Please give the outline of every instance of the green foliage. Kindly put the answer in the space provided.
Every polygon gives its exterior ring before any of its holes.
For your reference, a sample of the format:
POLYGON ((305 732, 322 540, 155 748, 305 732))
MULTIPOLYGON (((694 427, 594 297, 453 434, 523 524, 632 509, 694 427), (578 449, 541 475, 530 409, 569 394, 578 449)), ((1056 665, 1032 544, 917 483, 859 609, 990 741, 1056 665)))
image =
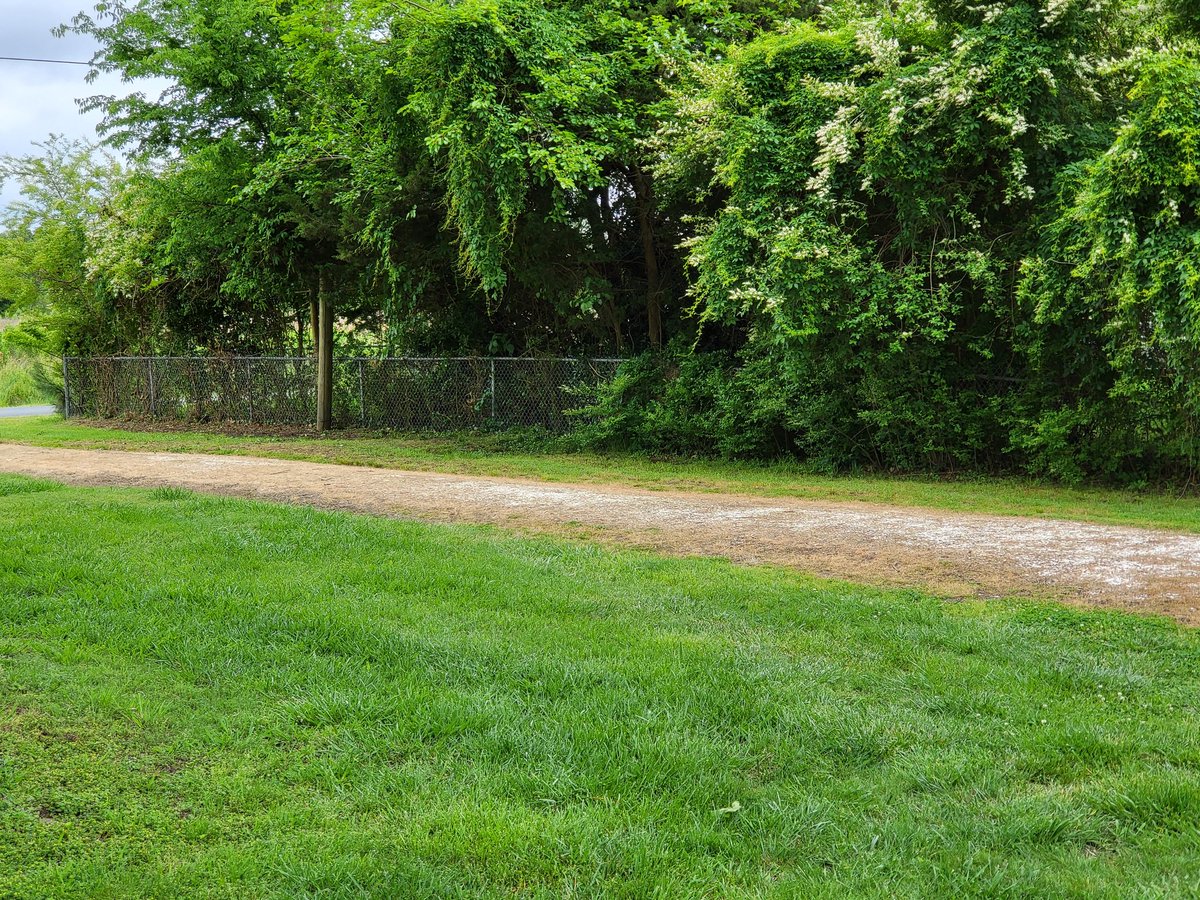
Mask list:
POLYGON ((1027 260, 1021 292, 1037 321, 1025 337, 1038 382, 1027 401, 1031 428, 1023 440, 1036 467, 1059 475, 1091 471, 1109 474, 1127 469, 1143 472, 1200 464, 1200 387, 1195 376, 1200 367, 1200 222, 1200 62, 1192 50, 1171 50, 1138 59, 1129 116, 1104 154, 1063 175, 1064 210, 1047 233, 1043 251, 1027 260))
POLYGON ((729 354, 717 352, 693 354, 683 345, 675 342, 665 354, 647 353, 623 363, 613 381, 600 387, 595 403, 584 410, 589 422, 576 435, 584 445, 623 450, 643 450, 658 454, 697 456, 711 455, 715 451, 730 458, 759 458, 773 456, 792 450, 786 425, 794 392, 776 379, 770 360, 756 360, 737 366, 729 354))
MULTIPOLYGON (((335 296, 345 344, 391 353, 637 355, 671 345, 661 360, 638 359, 595 409, 604 421, 587 432, 599 444, 734 455, 794 454, 825 468, 1025 469, 1069 479, 1187 477, 1200 461, 1196 281, 1196 12, 1193 0, 1016 0, 1012 3, 713 0, 474 0, 393 4, 388 0, 117 0, 70 26, 98 42, 98 66, 130 76, 167 75, 175 85, 160 97, 97 98, 110 139, 138 157, 137 172, 103 174, 100 159, 48 147, 47 169, 76 175, 73 206, 33 225, 10 217, 0 241, 0 298, 36 288, 52 349, 307 352, 312 298, 335 296)), ((46 180, 25 161, 30 184, 46 180)))
POLYGON ((61 370, 54 359, 39 351, 47 342, 40 329, 20 322, 8 326, 0 319, 0 407, 9 406, 60 404, 62 393, 61 370))
MULTIPOLYGON (((1103 145, 1104 80, 1078 61, 1112 51, 1114 6, 1098 6, 1054 22, 1033 3, 1016 3, 984 15, 951 6, 930 18, 921 7, 845 23, 836 31, 805 25, 761 39, 702 69, 695 84, 678 92, 678 118, 660 140, 666 168, 678 190, 721 200, 714 213, 699 219, 689 244, 692 287, 701 321, 741 327, 745 336, 738 358, 774 373, 774 400, 788 398, 776 421, 789 432, 788 442, 824 464, 939 468, 1005 464, 1004 421, 1021 368, 1012 351, 1011 272, 1034 242, 1053 172, 1103 145)), ((728 433, 741 434, 747 423, 731 422, 728 433)))
POLYGON ((50 380, 44 364, 38 357, 29 354, 11 350, 5 351, 0 344, 0 407, 42 404, 56 402, 57 398, 50 384, 50 380))
POLYGON ((0 182, 16 182, 20 197, 0 213, 0 293, 10 312, 23 316, 23 334, 45 338, 46 349, 56 352, 78 341, 110 348, 131 340, 127 311, 119 308, 87 267, 92 245, 91 231, 106 214, 106 205, 124 176, 117 161, 85 144, 53 137, 38 146, 40 154, 0 157, 0 182))

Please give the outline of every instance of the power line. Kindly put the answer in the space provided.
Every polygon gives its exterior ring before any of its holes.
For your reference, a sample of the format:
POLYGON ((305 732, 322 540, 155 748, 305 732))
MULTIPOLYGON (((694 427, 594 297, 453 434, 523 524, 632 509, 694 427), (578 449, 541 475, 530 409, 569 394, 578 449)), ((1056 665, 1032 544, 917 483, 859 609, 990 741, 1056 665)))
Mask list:
POLYGON ((68 65, 92 66, 92 62, 39 58, 32 58, 5 56, 0 56, 0 61, 12 61, 68 65))
MULTIPOLYGON (((9 56, 0 56, 0 61, 10 61, 64 65, 87 66, 92 67, 95 63, 87 61, 67 60, 43 58, 33 58, 9 56)), ((432 8, 414 0, 399 0, 399 2, 426 12, 433 12, 432 8)))

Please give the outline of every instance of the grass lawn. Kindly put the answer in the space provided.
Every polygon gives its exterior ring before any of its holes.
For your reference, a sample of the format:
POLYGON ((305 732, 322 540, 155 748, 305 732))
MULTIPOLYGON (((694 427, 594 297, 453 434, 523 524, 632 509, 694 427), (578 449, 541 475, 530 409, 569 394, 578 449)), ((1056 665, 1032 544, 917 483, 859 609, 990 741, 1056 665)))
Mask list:
POLYGON ((390 468, 508 477, 529 477, 558 482, 621 484, 649 489, 733 493, 830 501, 861 501, 959 511, 1058 518, 1112 524, 1158 527, 1200 533, 1200 497, 1179 498, 1168 493, 1049 485, 1025 479, 846 476, 817 475, 793 463, 766 464, 694 460, 654 460, 632 455, 533 451, 514 448, 513 438, 507 435, 465 434, 442 436, 382 436, 375 434, 285 437, 223 434, 216 431, 155 431, 98 427, 51 417, 0 420, 0 441, 59 447, 253 455, 390 468))
POLYGON ((185 492, 78 489, 0 475, 0 896, 753 897, 1176 897, 1200 894, 1200 634, 1164 621, 1027 603, 960 604, 700 560, 672 560, 478 529, 431 526, 191 495, 185 492))

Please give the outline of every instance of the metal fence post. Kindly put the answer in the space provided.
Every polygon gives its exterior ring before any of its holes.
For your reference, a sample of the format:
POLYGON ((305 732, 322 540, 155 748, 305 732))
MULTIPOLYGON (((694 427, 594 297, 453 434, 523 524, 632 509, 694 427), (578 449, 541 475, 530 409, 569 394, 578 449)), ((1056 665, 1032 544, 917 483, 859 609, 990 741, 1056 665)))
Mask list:
POLYGON ((64 392, 64 419, 70 419, 70 398, 68 368, 68 355, 64 352, 62 360, 62 365, 64 392))
POLYGON ((157 407, 156 388, 154 374, 153 358, 148 356, 146 360, 148 373, 149 399, 150 406, 149 413, 151 418, 157 418, 157 407))
POLYGON ((495 359, 490 359, 490 383, 489 388, 490 396, 491 418, 494 425, 496 418, 496 389, 495 366, 495 359))
POLYGON ((253 386, 253 378, 250 358, 246 358, 245 363, 247 382, 247 397, 249 413, 249 423, 253 425, 254 419, 253 386))
POLYGON ((358 360, 358 379, 360 410, 360 427, 366 427, 366 418, 364 394, 364 360, 360 357, 358 360))
POLYGON ((320 341, 316 349, 317 363, 317 415, 316 428, 319 433, 331 429, 333 413, 333 335, 332 326, 333 304, 325 284, 326 275, 322 271, 318 305, 320 320, 320 341))

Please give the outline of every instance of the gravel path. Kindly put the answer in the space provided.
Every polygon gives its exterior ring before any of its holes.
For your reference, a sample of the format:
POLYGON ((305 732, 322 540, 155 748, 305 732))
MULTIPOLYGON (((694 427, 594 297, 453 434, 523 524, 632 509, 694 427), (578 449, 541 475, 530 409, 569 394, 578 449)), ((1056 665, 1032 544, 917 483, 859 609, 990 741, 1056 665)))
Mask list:
POLYGON ((74 484, 130 486, 178 486, 199 491, 432 521, 482 523, 541 532, 565 533, 678 555, 713 555, 748 564, 771 563, 864 583, 914 586, 953 597, 1042 596, 1080 604, 1167 614, 1187 624, 1200 626, 1200 535, 1050 520, 954 513, 859 503, 830 503, 724 495, 657 492, 625 488, 400 471, 252 457, 55 449, 0 444, 0 471, 40 476, 74 484))

